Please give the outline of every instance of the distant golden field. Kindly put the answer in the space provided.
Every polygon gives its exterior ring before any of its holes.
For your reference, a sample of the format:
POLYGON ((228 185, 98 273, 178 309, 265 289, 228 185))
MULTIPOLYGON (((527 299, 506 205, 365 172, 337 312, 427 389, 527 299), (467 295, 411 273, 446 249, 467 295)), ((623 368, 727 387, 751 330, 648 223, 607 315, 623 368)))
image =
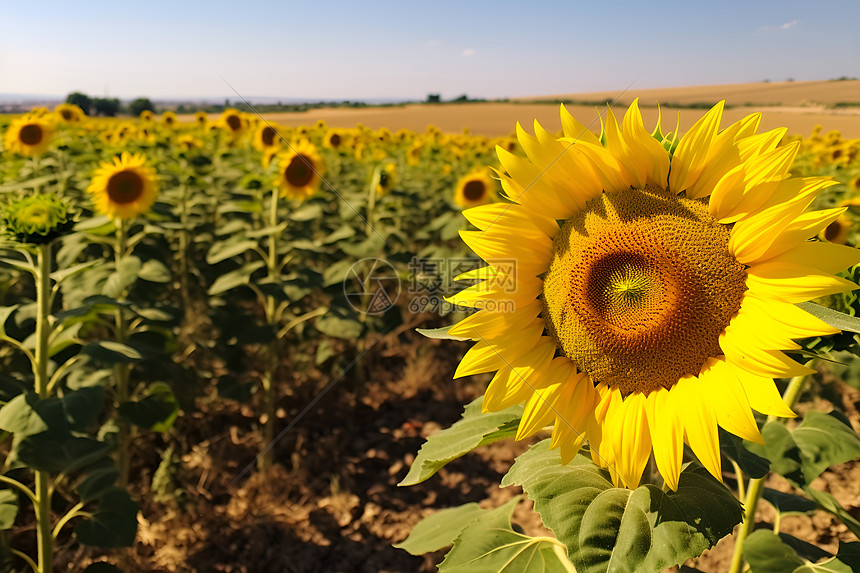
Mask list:
MULTIPOLYGON (((456 133, 468 128, 471 133, 490 136, 506 135, 513 132, 517 120, 531 131, 531 121, 536 119, 551 132, 561 129, 557 105, 549 103, 526 103, 541 100, 564 100, 580 102, 596 102, 617 97, 619 103, 614 108, 619 116, 635 97, 639 96, 646 125, 653 125, 657 118, 656 101, 663 105, 664 132, 674 129, 680 111, 681 130, 685 131, 701 114, 703 110, 684 107, 699 104, 712 104, 724 98, 731 109, 726 110, 724 121, 728 123, 754 112, 763 112, 762 131, 786 126, 791 134, 809 135, 815 125, 821 125, 823 132, 838 130, 847 138, 860 137, 860 106, 835 108, 829 107, 838 102, 860 103, 860 80, 844 81, 792 82, 738 84, 637 90, 633 88, 619 96, 620 91, 522 98, 518 103, 474 103, 433 105, 417 104, 400 107, 338 108, 322 108, 305 112, 265 114, 266 119, 288 126, 312 125, 320 119, 333 127, 351 127, 361 124, 373 129, 385 127, 393 131, 403 128, 421 132, 431 123, 445 132, 456 133), (679 104, 682 110, 670 104, 679 104)), ((595 120, 591 127, 598 133, 600 126, 594 104, 566 106, 573 115, 583 121, 590 117, 595 120)))

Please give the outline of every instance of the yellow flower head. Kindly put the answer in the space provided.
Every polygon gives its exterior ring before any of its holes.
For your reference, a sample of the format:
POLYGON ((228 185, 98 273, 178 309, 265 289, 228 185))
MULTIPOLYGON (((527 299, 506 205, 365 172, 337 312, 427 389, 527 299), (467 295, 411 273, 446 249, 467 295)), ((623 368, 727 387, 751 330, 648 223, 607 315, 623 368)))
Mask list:
POLYGON ((277 128, 269 123, 261 122, 257 127, 254 135, 253 142, 254 147, 261 152, 265 152, 270 149, 279 147, 281 143, 281 137, 277 128))
POLYGON ((229 133, 235 139, 240 137, 247 127, 247 121, 238 110, 230 108, 225 110, 222 114, 217 123, 217 125, 229 133))
POLYGON ((336 150, 343 148, 348 144, 347 135, 343 130, 333 129, 329 129, 323 139, 323 146, 329 149, 336 150))
POLYGON ((53 138, 55 129, 53 124, 46 115, 34 116, 29 114, 12 121, 8 127, 5 136, 5 148, 15 153, 26 156, 39 156, 47 150, 53 138))
POLYGON ((471 172, 461 178, 457 185, 454 196, 454 202, 461 207, 468 208, 490 203, 496 200, 498 183, 489 173, 487 169, 479 169, 471 172))
POLYGON ((151 110, 145 109, 140 112, 139 117, 141 121, 146 122, 152 122, 154 119, 154 114, 151 110))
POLYGON ((314 145, 307 141, 303 140, 290 146, 289 150, 277 155, 278 163, 278 176, 275 184, 280 188, 282 197, 298 199, 305 199, 313 195, 320 185, 323 168, 322 160, 314 145))
POLYGON ((79 106, 73 104, 63 103, 54 108, 54 112, 59 118, 62 121, 68 123, 77 123, 83 120, 87 116, 79 106))
POLYGON ((112 218, 125 219, 133 218, 148 211, 156 199, 157 189, 154 169, 145 165, 145 157, 141 154, 132 155, 124 151, 120 157, 114 157, 113 162, 103 162, 95 172, 93 179, 87 190, 91 195, 97 211, 112 218))
POLYGON ((195 122, 199 125, 197 126, 206 127, 209 121, 208 114, 204 111, 200 110, 195 113, 195 122))
POLYGON ((172 111, 165 111, 162 115, 161 121, 166 127, 173 128, 177 123, 177 118, 176 114, 172 111))
POLYGON ((788 173, 799 144, 780 145, 785 129, 756 134, 761 114, 753 114, 721 130, 722 102, 709 111, 678 142, 652 136, 644 127, 636 100, 619 124, 609 111, 601 139, 562 109, 563 138, 556 138, 536 124, 534 136, 518 128, 518 139, 526 158, 497 147, 502 188, 512 204, 497 203, 464 211, 468 220, 480 230, 460 232, 467 245, 490 265, 465 275, 482 281, 449 298, 450 302, 483 309, 452 327, 449 334, 478 341, 461 360, 456 377, 496 371, 483 399, 484 411, 496 411, 525 401, 525 413, 516 436, 521 439, 553 423, 551 447, 560 448, 563 462, 570 461, 587 438, 593 461, 608 470, 616 485, 636 488, 651 453, 668 487, 677 490, 685 441, 710 474, 721 479, 718 426, 747 440, 762 442, 752 412, 793 417, 772 380, 812 372, 783 353, 798 348, 793 339, 833 334, 839 331, 800 309, 796 303, 858 287, 833 273, 860 262, 860 250, 820 241, 808 241, 840 216, 844 208, 807 212, 818 192, 834 183, 824 178, 791 178, 788 173))
POLYGON ((378 195, 384 195, 391 191, 391 189, 397 184, 397 167, 395 163, 389 161, 381 165, 375 170, 374 177, 374 187, 378 195))

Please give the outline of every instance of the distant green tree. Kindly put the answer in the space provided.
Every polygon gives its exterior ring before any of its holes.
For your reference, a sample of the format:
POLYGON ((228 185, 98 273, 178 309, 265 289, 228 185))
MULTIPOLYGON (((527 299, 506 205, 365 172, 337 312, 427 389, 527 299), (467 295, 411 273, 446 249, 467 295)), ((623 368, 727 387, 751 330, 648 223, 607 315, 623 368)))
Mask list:
POLYGON ((139 116, 144 110, 148 110, 155 113, 155 107, 149 98, 137 98, 129 103, 128 108, 129 114, 133 116, 139 116))
POLYGON ((120 110, 120 101, 116 98, 94 98, 92 103, 93 109, 96 115, 101 115, 111 117, 115 116, 120 110))
POLYGON ((92 113, 92 109, 93 103, 92 98, 85 94, 80 92, 71 92, 66 99, 66 103, 76 105, 82 109, 88 115, 92 113))
POLYGON ((427 103, 440 103, 441 99, 441 98, 440 94, 428 94, 427 99, 427 103))

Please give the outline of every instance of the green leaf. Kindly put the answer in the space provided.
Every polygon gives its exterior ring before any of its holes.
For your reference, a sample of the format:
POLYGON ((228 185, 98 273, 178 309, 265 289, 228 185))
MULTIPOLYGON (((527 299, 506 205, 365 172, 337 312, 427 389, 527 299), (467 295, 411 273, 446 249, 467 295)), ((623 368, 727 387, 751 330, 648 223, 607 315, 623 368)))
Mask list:
POLYGON ((856 518, 843 508, 836 498, 830 494, 807 486, 803 491, 809 496, 823 509, 831 513, 840 519, 856 536, 860 537, 860 522, 856 518))
POLYGON ((244 265, 239 269, 227 273, 217 278, 207 291, 210 296, 214 296, 222 294, 237 287, 249 284, 252 273, 266 265, 261 261, 255 261, 244 265))
POLYGON ((860 560, 857 547, 860 543, 855 542, 848 544, 840 543, 839 553, 834 557, 819 563, 812 563, 800 557, 794 549, 785 543, 781 533, 778 537, 770 530, 756 530, 750 534, 744 542, 743 549, 743 557, 749 564, 751 573, 851 573, 857 570, 860 560))
POLYGON ((486 512, 469 523, 457 537, 452 548, 438 568, 441 573, 572 573, 572 568, 564 555, 564 551, 555 541, 548 538, 534 538, 515 532, 511 527, 511 516, 519 498, 514 498, 503 506, 486 512))
POLYGON ((137 530, 137 519, 138 505, 133 501, 125 490, 118 488, 110 488, 99 500, 97 510, 89 517, 78 521, 75 530, 77 540, 84 545, 88 545, 111 548, 131 546, 134 542, 137 530))
POLYGON ((803 302, 796 305, 800 308, 813 315, 830 325, 841 330, 856 333, 860 333, 860 317, 851 316, 818 304, 811 302, 803 302))
POLYGON ((808 484, 830 466, 847 462, 860 458, 860 438, 851 426, 849 421, 836 411, 828 413, 812 410, 805 414, 803 421, 792 433, 795 442, 800 449, 803 460, 803 472, 805 480, 808 484))
POLYGON ((105 340, 103 341, 93 342, 88 344, 81 349, 81 353, 88 355, 95 359, 109 364, 134 362, 143 358, 138 351, 131 347, 117 342, 105 340))
POLYGON ((474 519, 487 511, 479 507, 477 503, 472 502, 456 507, 443 509, 417 523, 404 541, 393 545, 396 548, 402 549, 414 555, 419 555, 436 551, 451 545, 463 529, 474 519))
POLYGON ((782 516, 793 514, 807 514, 816 510, 818 506, 815 502, 806 498, 765 487, 761 496, 772 505, 782 516))
POLYGON ((91 234, 102 236, 114 234, 116 230, 113 220, 106 216, 95 216, 77 223, 74 228, 75 231, 84 231, 91 234))
POLYGON ((73 345, 81 343, 78 337, 79 332, 83 326, 83 322, 78 322, 66 327, 62 326, 52 331, 49 340, 48 356, 52 356, 73 345))
POLYGON ((136 281, 142 266, 141 260, 135 256, 126 256, 121 259, 119 265, 109 276, 102 290, 102 294, 108 297, 115 298, 120 298, 127 289, 136 281))
POLYGON ((721 452, 728 458, 736 462, 744 474, 755 479, 760 479, 767 475, 770 470, 770 461, 767 459, 750 451, 743 439, 718 427, 721 452))
POLYGON ((38 395, 33 393, 19 394, 0 408, 0 430, 23 436, 38 434, 48 430, 48 425, 35 408, 39 400, 38 395))
POLYGON ((323 211, 321 206, 317 204, 306 204, 293 211, 289 214, 289 218, 294 221, 307 221, 317 219, 323 217, 323 211))
POLYGON ((752 573, 792 572, 805 565, 805 561, 799 557, 793 549, 783 543, 778 536, 771 531, 761 529, 752 532, 744 541, 743 548, 743 558, 748 562, 752 573))
POLYGON ((460 341, 467 341, 472 339, 458 337, 447 334, 453 325, 450 326, 432 329, 426 329, 416 328, 415 331, 423 336, 432 339, 442 339, 460 341))
POLYGON ((761 430, 761 433, 765 444, 745 443, 748 449, 754 453, 770 460, 772 471, 784 477, 796 485, 801 486, 806 483, 803 473, 801 452, 791 433, 782 422, 772 420, 765 423, 761 430))
POLYGON ((324 334, 337 338, 352 340, 356 339, 361 336, 364 326, 357 320, 348 316, 339 316, 333 312, 331 312, 317 318, 314 324, 317 329, 324 334))
POLYGON ((88 474, 86 478, 77 486, 76 491, 81 501, 86 504, 99 498, 112 489, 119 476, 119 472, 116 467, 111 466, 94 470, 88 474))
POLYGON ((98 259, 96 259, 69 267, 65 269, 61 269, 53 272, 50 276, 55 282, 60 283, 65 279, 78 274, 92 267, 103 263, 105 261, 98 259))
POLYGON ((108 455, 113 448, 113 444, 88 438, 73 436, 66 431, 52 430, 50 431, 25 437, 17 443, 17 452, 20 460, 34 469, 52 472, 70 472, 84 467, 108 455))
POLYGON ((156 383, 149 387, 148 395, 141 400, 120 404, 118 410, 121 416, 133 424, 143 428, 157 432, 165 432, 169 430, 178 415, 179 409, 179 404, 170 387, 164 383, 156 383))
POLYGON ((428 479, 449 462, 462 456, 476 448, 507 437, 513 437, 516 432, 516 424, 510 424, 518 421, 522 414, 522 406, 518 405, 499 412, 485 414, 481 413, 481 397, 467 406, 461 419, 450 427, 430 436, 419 451, 407 475, 398 485, 403 486, 415 485, 428 479), (505 432, 499 432, 504 426, 505 432))
POLYGON ((520 485, 532 500, 544 523, 568 549, 568 554, 579 573, 603 573, 608 570, 631 572, 657 572, 699 555, 727 534, 742 520, 741 504, 728 489, 700 467, 688 466, 681 474, 677 492, 664 492, 654 485, 646 484, 634 490, 614 488, 606 471, 596 466, 591 459, 579 454, 566 466, 562 466, 558 450, 549 450, 549 440, 544 440, 520 456, 502 481, 503 486, 520 485))
POLYGON ((17 492, 9 489, 0 490, 0 530, 7 530, 13 527, 19 508, 19 500, 17 492))
POLYGON ((160 261, 156 259, 149 259, 142 264, 138 276, 140 278, 147 281, 157 283, 169 283, 172 277, 170 270, 160 261))
POLYGON ((216 242, 209 250, 206 257, 206 263, 213 265, 225 260, 244 253, 249 250, 258 246, 257 241, 237 239, 233 239, 222 242, 216 242))
POLYGON ((5 325, 11 315, 18 309, 20 305, 14 305, 7 307, 0 307, 0 337, 8 337, 6 332, 5 325))

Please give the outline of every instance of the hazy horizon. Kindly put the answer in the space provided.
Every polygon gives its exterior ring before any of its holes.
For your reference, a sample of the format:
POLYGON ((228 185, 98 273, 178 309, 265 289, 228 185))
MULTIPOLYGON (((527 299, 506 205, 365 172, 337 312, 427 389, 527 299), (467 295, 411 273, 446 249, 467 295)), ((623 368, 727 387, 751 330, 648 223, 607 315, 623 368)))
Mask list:
POLYGON ((240 6, 221 0, 205 3, 152 0, 146 4, 111 4, 82 0, 74 4, 45 0, 37 11, 22 3, 9 3, 0 19, 4 31, 0 39, 0 92, 62 96, 74 91, 123 99, 185 100, 211 98, 239 99, 237 95, 307 100, 420 100, 434 92, 449 100, 463 94, 476 98, 498 99, 552 94, 785 80, 819 80, 858 75, 860 3, 844 0, 824 0, 814 4, 799 0, 776 3, 731 0, 718 4, 690 5, 679 0, 650 3, 647 7, 630 0, 620 0, 612 5, 614 17, 594 2, 546 2, 525 6, 511 1, 462 3, 444 0, 428 5, 396 2, 284 4, 263 0, 249 0, 240 6))

